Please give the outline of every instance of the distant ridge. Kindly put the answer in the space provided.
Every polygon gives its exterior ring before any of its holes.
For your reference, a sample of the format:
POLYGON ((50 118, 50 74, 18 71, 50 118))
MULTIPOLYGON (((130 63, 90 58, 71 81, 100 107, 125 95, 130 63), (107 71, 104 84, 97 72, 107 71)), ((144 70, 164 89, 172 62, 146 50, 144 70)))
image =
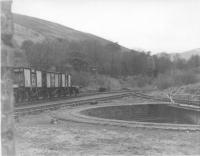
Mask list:
MULTIPOLYGON (((190 59, 191 56, 195 55, 199 55, 200 57, 200 48, 196 48, 196 49, 189 50, 184 52, 178 53, 168 53, 171 59, 173 60, 174 58, 174 56, 178 55, 179 57, 187 60, 190 59)), ((163 53, 157 53, 159 54, 155 54, 158 56, 159 56, 163 53)))
POLYGON ((186 51, 182 53, 180 53, 180 56, 185 59, 189 59, 192 55, 199 55, 200 57, 200 48, 196 48, 198 49, 194 49, 187 51, 186 51))
POLYGON ((200 57, 200 48, 196 48, 196 49, 189 50, 184 52, 178 53, 174 53, 170 54, 171 58, 172 60, 174 56, 177 55, 182 58, 187 60, 193 55, 199 55, 200 57))

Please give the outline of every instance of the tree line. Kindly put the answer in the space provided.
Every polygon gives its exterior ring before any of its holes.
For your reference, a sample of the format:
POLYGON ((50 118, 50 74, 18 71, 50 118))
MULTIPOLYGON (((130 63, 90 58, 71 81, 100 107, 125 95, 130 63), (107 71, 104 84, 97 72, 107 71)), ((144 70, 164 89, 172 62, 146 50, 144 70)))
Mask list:
POLYGON ((21 47, 25 52, 28 61, 30 65, 40 69, 47 70, 54 70, 62 72, 71 71, 75 71, 79 72, 81 71, 90 72, 94 71, 100 74, 108 75, 112 77, 119 77, 135 75, 143 75, 151 77, 156 77, 160 74, 176 70, 187 70, 196 68, 200 66, 200 56, 196 55, 192 56, 189 60, 185 60, 178 55, 175 55, 172 59, 169 54, 165 53, 161 53, 160 55, 151 55, 151 52, 141 52, 134 50, 130 50, 124 51, 118 43, 113 43, 111 42, 105 45, 103 45, 96 41, 87 40, 78 42, 74 41, 70 41, 63 39, 58 41, 52 40, 47 40, 41 43, 34 43, 29 40, 24 41, 21 47))

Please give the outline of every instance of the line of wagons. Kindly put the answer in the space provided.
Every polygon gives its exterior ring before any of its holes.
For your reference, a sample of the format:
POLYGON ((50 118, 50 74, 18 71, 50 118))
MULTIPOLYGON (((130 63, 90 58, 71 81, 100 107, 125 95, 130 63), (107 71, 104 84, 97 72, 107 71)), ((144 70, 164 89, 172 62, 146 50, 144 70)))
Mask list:
POLYGON ((78 87, 72 85, 71 79, 71 75, 70 74, 54 72, 51 72, 39 70, 32 68, 18 67, 13 69, 13 87, 14 91, 15 103, 44 99, 47 99, 55 97, 64 97, 69 96, 76 95, 80 92, 79 91, 78 87))

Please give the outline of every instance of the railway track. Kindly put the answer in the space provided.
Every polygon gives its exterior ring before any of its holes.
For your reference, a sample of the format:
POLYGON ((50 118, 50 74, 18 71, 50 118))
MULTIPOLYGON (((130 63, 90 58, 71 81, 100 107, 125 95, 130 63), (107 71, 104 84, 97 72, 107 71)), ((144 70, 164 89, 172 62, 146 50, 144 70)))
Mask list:
POLYGON ((97 91, 93 92, 95 91, 91 92, 83 92, 79 94, 76 97, 75 95, 63 97, 54 97, 47 99, 42 99, 29 101, 19 102, 15 104, 15 107, 18 107, 30 105, 35 105, 49 102, 53 101, 57 101, 76 98, 87 96, 97 95, 104 94, 110 94, 114 93, 129 92, 127 91, 123 91, 119 90, 121 91, 115 91, 99 92, 97 91))
POLYGON ((103 101, 115 99, 125 97, 131 95, 133 91, 118 91, 114 92, 108 92, 99 94, 91 94, 88 96, 81 96, 74 98, 62 100, 56 101, 51 101, 34 105, 35 104, 25 106, 21 106, 15 107, 15 116, 29 114, 37 112, 41 112, 47 110, 53 110, 64 107, 69 107, 77 106, 90 103, 90 104, 94 104, 98 102, 99 101, 103 101))
MULTIPOLYGON (((68 99, 65 98, 57 100, 49 101, 47 101, 43 103, 42 102, 35 104, 34 103, 31 105, 26 105, 15 107, 15 116, 23 115, 28 114, 45 111, 48 110, 55 110, 59 108, 66 107, 73 107, 82 105, 87 104, 95 104, 99 102, 97 101, 104 101, 116 99, 128 96, 135 96, 141 98, 153 100, 158 101, 166 102, 170 102, 171 101, 167 98, 164 98, 152 96, 142 93, 137 90, 134 90, 130 91, 118 91, 99 93, 94 93, 77 96, 76 98, 72 98, 68 99)), ((176 103, 187 104, 191 105, 200 106, 200 101, 190 101, 186 100, 174 99, 174 100, 176 103)))
MULTIPOLYGON (((133 95, 137 97, 148 99, 153 100, 165 102, 171 102, 169 98, 161 97, 157 97, 153 96, 138 92, 135 92, 133 95)), ((180 104, 185 104, 189 105, 198 106, 200 107, 200 101, 195 100, 197 101, 186 100, 173 98, 174 102, 180 104)))

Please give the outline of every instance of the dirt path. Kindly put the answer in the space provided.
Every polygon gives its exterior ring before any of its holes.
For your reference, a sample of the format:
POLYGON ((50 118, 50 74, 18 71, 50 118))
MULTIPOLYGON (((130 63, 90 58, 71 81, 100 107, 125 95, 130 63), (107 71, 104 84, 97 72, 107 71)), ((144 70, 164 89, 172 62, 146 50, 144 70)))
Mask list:
MULTIPOLYGON (((58 156, 91 155, 189 155, 200 155, 200 132, 176 131, 171 131, 155 129, 130 128, 111 126, 95 125, 83 123, 76 123, 68 121, 66 122, 60 121, 56 124, 50 124, 50 118, 48 113, 44 113, 36 115, 32 115, 21 118, 19 123, 16 123, 16 150, 18 156, 33 156, 37 155, 42 156, 55 156, 60 155, 58 156)), ((125 103, 131 99, 123 99, 123 101, 117 101, 119 102, 123 102, 125 103)))

